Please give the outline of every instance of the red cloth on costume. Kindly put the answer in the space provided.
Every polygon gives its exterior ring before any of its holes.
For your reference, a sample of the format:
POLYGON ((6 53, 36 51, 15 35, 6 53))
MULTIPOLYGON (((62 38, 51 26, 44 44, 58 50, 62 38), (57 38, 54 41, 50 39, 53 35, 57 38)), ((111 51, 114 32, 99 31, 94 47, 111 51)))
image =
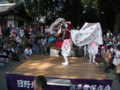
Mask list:
POLYGON ((61 48, 63 42, 61 41, 56 41, 55 46, 61 48))
POLYGON ((65 39, 70 39, 71 35, 70 37, 70 31, 73 27, 72 24, 68 24, 68 26, 65 32, 64 40, 65 39))

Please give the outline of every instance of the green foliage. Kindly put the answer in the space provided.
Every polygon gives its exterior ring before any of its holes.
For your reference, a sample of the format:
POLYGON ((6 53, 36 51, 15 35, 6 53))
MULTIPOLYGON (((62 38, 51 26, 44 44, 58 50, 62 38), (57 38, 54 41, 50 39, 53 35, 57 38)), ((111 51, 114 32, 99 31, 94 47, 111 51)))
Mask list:
POLYGON ((99 20, 99 8, 100 10, 99 5, 99 0, 81 0, 81 1, 83 8, 83 13, 85 16, 88 15, 86 16, 91 16, 93 18, 94 16, 94 19, 90 19, 89 17, 87 20, 87 17, 85 17, 86 19, 86 21, 92 21, 90 20, 97 21, 99 20))
POLYGON ((44 15, 45 13, 44 14, 45 10, 46 5, 47 7, 47 2, 46 1, 48 0, 30 0, 32 1, 28 0, 25 0, 25 5, 29 15, 33 17, 39 17, 44 15))
POLYGON ((18 1, 19 0, 7 0, 11 3, 14 3, 18 1))
MULTIPOLYGON (((37 17, 46 16, 46 19, 49 24, 55 20, 56 18, 61 17, 66 18, 64 19, 69 20, 73 22, 74 26, 81 25, 81 27, 84 23, 85 22, 100 22, 102 26, 105 30, 112 29, 115 23, 115 27, 119 28, 117 23, 120 23, 118 16, 120 15, 116 15, 120 13, 120 0, 23 0, 25 4, 26 9, 29 15, 35 18, 37 17)), ((16 2, 20 0, 18 0, 7 0, 10 2, 16 2)), ((117 28, 117 32, 119 31, 117 28)))

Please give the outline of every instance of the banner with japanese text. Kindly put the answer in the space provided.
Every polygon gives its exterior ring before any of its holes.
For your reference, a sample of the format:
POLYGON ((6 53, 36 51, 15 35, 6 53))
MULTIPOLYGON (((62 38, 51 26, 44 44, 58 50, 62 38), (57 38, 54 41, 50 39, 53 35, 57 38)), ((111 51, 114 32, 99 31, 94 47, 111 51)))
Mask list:
MULTIPOLYGON (((54 85, 47 85, 47 86, 46 90, 111 90, 112 82, 112 80, 110 79, 99 80, 95 79, 74 79, 64 78, 60 78, 58 79, 66 80, 70 80, 71 83, 69 87, 67 86, 62 86, 58 85, 60 86, 54 85)), ((14 74, 6 73, 7 86, 8 90, 33 90, 33 82, 34 76, 22 75, 18 74, 14 74)), ((47 77, 47 79, 52 78, 54 77, 47 77)), ((55 78, 53 79, 57 79, 59 78, 55 78)), ((62 83, 64 83, 63 81, 62 83)))

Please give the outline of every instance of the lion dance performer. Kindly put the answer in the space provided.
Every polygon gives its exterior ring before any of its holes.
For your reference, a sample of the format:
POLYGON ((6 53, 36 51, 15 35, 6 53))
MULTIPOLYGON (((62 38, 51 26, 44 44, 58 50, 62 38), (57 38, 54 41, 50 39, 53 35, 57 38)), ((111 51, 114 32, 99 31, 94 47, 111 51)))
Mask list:
POLYGON ((88 48, 89 58, 90 58, 89 62, 95 62, 96 54, 98 53, 98 49, 99 45, 98 46, 97 42, 93 42, 95 41, 91 42, 92 43, 88 44, 88 48))
POLYGON ((54 29, 58 29, 58 32, 56 34, 57 36, 61 36, 61 38, 63 41, 61 49, 61 53, 64 58, 65 62, 62 63, 62 65, 69 65, 68 59, 69 61, 68 57, 70 54, 72 46, 72 42, 70 32, 71 28, 72 30, 72 25, 70 21, 69 21, 64 22, 66 21, 62 18, 59 18, 51 25, 50 30, 52 31, 54 29))

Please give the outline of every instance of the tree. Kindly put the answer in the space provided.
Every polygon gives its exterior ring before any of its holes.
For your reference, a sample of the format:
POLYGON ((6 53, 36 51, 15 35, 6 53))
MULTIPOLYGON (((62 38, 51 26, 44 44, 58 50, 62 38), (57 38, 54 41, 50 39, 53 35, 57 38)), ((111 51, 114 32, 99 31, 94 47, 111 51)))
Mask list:
POLYGON ((16 0, 7 0, 11 3, 16 3, 18 1, 16 0))
POLYGON ((114 34, 118 34, 120 30, 120 1, 118 0, 107 0, 112 4, 110 5, 114 7, 115 15, 116 13, 115 18, 114 30, 114 34))
POLYGON ((67 20, 73 21, 72 22, 74 27, 78 26, 79 25, 83 24, 82 13, 81 15, 82 11, 83 8, 80 0, 66 0, 66 2, 64 2, 64 8, 62 9, 61 16, 65 18, 67 20))
MULTIPOLYGON (((118 0, 23 0, 25 3, 26 9, 29 15, 35 18, 37 17, 39 18, 43 16, 47 17, 46 18, 46 21, 49 26, 56 18, 61 17, 66 18, 64 19, 72 21, 73 25, 76 27, 78 25, 82 26, 85 22, 100 22, 103 28, 103 32, 105 33, 108 29, 113 30, 113 27, 114 29, 114 33, 118 33, 120 29, 119 21, 120 19, 120 5, 119 7, 120 1, 118 0), (114 24, 114 27, 113 26, 114 24)), ((16 2, 20 0, 18 0, 8 0, 11 2, 16 2)))
POLYGON ((83 8, 83 16, 85 20, 85 21, 90 22, 96 22, 100 21, 99 10, 99 3, 98 2, 100 1, 96 0, 81 0, 83 8))

